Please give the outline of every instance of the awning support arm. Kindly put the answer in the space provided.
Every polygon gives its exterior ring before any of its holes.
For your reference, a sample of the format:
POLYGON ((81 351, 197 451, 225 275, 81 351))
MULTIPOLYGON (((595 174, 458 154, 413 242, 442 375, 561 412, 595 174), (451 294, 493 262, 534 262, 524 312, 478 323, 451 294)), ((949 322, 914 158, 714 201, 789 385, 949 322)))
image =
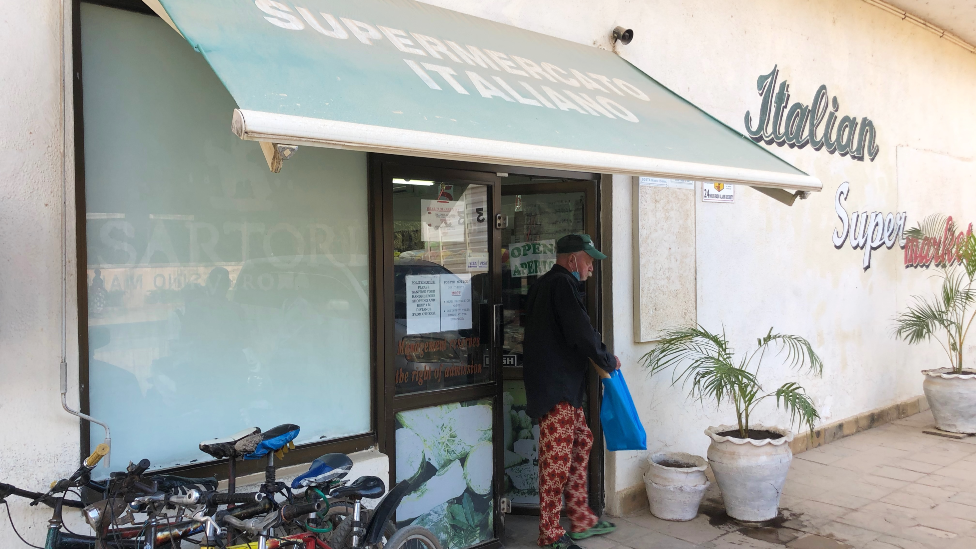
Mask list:
POLYGON ((290 159, 297 150, 298 145, 288 145, 263 141, 259 141, 260 146, 270 169, 274 173, 279 173, 282 167, 283 161, 290 159))

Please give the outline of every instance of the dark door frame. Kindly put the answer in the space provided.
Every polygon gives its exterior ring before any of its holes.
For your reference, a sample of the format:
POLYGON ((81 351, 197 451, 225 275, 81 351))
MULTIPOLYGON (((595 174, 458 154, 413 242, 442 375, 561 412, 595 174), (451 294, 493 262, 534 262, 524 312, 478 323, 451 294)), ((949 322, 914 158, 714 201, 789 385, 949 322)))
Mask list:
MULTIPOLYGON (((392 309, 393 290, 392 261, 393 231, 392 186, 387 184, 394 169, 398 174, 405 170, 418 179, 452 178, 456 180, 493 185, 490 200, 493 215, 500 211, 502 190, 524 188, 527 192, 550 192, 583 191, 585 196, 584 224, 597 246, 601 247, 600 183, 602 179, 600 174, 573 172, 389 155, 373 153, 369 155, 369 178, 371 213, 371 231, 374 236, 371 248, 371 266, 374 312, 374 362, 376 385, 374 395, 377 440, 380 450, 390 457, 390 482, 395 482, 395 412, 402 410, 473 399, 492 397, 494 404, 496 473, 495 478, 496 502, 503 494, 504 456, 501 423, 501 395, 504 379, 521 379, 520 372, 513 378, 515 368, 501 368, 501 345, 496 345, 491 362, 498 366, 498 374, 494 383, 422 394, 396 396, 392 365, 394 352, 389 336, 393 329, 393 315, 386 312, 392 309), (522 175, 544 178, 548 181, 523 185, 502 185, 498 175, 522 175)), ((591 370, 588 381, 590 427, 594 434, 589 467, 589 504, 599 516, 604 511, 604 448, 599 418, 601 385, 596 373, 591 370)), ((603 321, 601 293, 609 288, 602 278, 608 270, 598 262, 595 274, 587 284, 587 307, 598 331, 603 321)), ((500 231, 492 227, 490 243, 493 252, 490 270, 493 274, 494 301, 501 304, 501 258, 496 248, 500 243, 500 231)), ((495 513, 496 531, 501 536, 501 513, 495 513)))

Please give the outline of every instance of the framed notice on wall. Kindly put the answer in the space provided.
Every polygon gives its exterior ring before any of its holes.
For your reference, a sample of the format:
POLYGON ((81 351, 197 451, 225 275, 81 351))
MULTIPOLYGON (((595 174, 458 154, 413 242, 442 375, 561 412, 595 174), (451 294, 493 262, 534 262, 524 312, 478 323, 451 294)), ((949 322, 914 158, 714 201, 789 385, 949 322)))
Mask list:
POLYGON ((695 192, 688 192, 687 185, 672 185, 648 184, 647 178, 640 178, 633 187, 634 199, 633 251, 635 284, 634 311, 635 341, 640 342, 656 341, 664 330, 671 327, 694 325, 697 321, 695 192))

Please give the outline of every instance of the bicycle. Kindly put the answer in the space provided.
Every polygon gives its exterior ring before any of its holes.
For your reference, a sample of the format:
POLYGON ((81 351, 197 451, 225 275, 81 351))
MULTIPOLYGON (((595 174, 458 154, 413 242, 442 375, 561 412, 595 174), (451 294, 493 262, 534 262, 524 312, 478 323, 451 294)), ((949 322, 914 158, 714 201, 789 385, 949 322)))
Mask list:
MULTIPOLYGON (((198 487, 217 487, 215 478, 189 479, 172 475, 142 476, 150 466, 148 460, 143 460, 138 464, 131 464, 124 473, 114 473, 108 481, 92 481, 91 472, 108 452, 107 446, 100 444, 71 476, 53 483, 46 494, 25 490, 0 482, 0 501, 6 503, 5 498, 12 495, 31 500, 32 507, 42 503, 54 509, 48 525, 44 549, 140 549, 161 547, 202 532, 203 528, 191 520, 162 525, 152 519, 159 514, 148 507, 186 506, 195 505, 202 499, 198 487), (83 535, 68 531, 63 522, 63 507, 79 509, 96 535, 83 535), (150 511, 149 519, 143 523, 127 527, 118 527, 117 518, 124 513, 130 517, 133 511, 150 511), (86 506, 81 500, 67 499, 67 493, 78 495, 76 490, 87 488, 102 493, 105 498, 86 506), (159 491, 160 487, 166 488, 166 492, 159 491)), ((240 495, 236 498, 221 494, 213 494, 206 500, 211 506, 233 502, 243 503, 255 500, 255 494, 250 494, 250 499, 240 495)), ((268 512, 271 506, 264 503, 235 512, 235 516, 246 518, 268 512)), ((27 545, 34 547, 21 536, 11 521, 17 536, 27 545)))
MULTIPOLYGON (((413 525, 391 533, 388 528, 396 508, 402 499, 412 488, 407 481, 401 482, 383 498, 363 529, 361 521, 361 499, 378 497, 386 489, 378 477, 362 477, 353 483, 340 486, 331 492, 347 495, 355 500, 354 514, 343 520, 343 524, 348 524, 352 542, 348 545, 333 545, 322 540, 317 532, 309 531, 275 537, 273 530, 290 522, 296 522, 299 517, 321 511, 327 504, 327 500, 298 504, 281 505, 280 509, 263 517, 245 521, 227 514, 218 513, 209 520, 198 516, 201 521, 206 520, 216 531, 208 530, 207 539, 220 539, 220 524, 233 527, 258 538, 257 546, 252 542, 224 547, 227 549, 274 549, 290 546, 303 547, 309 549, 441 549, 440 543, 430 531, 422 527, 413 525)), ((201 549, 219 549, 220 545, 201 545, 201 549)))
MULTIPOLYGON (((236 517, 218 513, 213 516, 211 523, 224 526, 228 532, 226 539, 232 543, 234 529, 256 538, 259 549, 273 548, 286 544, 304 544, 307 549, 360 549, 404 545, 424 546, 430 549, 440 549, 439 543, 431 532, 420 527, 409 527, 398 537, 392 518, 396 508, 412 486, 402 481, 389 492, 372 512, 366 512, 361 500, 379 498, 385 493, 385 483, 377 477, 365 476, 347 484, 341 482, 352 468, 352 461, 345 454, 326 454, 313 461, 307 472, 294 479, 290 488, 275 480, 274 455, 282 458, 301 428, 287 423, 262 434, 258 428, 246 430, 231 436, 201 443, 199 449, 215 457, 227 457, 232 462, 243 454, 244 459, 254 459, 267 456, 268 462, 261 490, 273 501, 275 494, 283 494, 289 503, 264 517, 243 521, 236 517), (305 503, 295 504, 294 490, 304 489, 305 503), (274 529, 299 530, 279 537, 274 536, 274 529), (299 523, 298 517, 313 514, 316 520, 299 523)), ((252 543, 228 546, 232 548, 254 548, 252 543)), ((221 533, 208 531, 207 540, 221 533)))

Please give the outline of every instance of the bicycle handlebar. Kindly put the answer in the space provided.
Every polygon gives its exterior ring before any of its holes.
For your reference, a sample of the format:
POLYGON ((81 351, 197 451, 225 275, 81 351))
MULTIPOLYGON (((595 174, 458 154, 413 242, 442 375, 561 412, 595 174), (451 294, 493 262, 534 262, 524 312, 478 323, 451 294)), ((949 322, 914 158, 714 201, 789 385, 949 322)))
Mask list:
POLYGON ((282 520, 286 522, 294 520, 298 517, 312 513, 321 509, 324 507, 324 502, 320 500, 315 502, 309 503, 289 505, 284 505, 281 510, 281 514, 282 520))
MULTIPOLYGON (((0 499, 4 498, 8 495, 15 495, 23 498, 41 502, 53 508, 58 498, 50 495, 20 489, 12 485, 0 483, 0 499)), ((62 506, 81 509, 85 506, 79 501, 63 499, 62 506)))
POLYGON ((136 504, 157 503, 162 503, 181 506, 188 506, 195 505, 200 502, 201 496, 200 492, 191 489, 184 495, 172 495, 168 493, 158 493, 147 496, 142 496, 134 498, 132 503, 136 504))
POLYGON ((263 518, 259 519, 242 520, 230 514, 219 516, 218 522, 222 522, 240 530, 256 535, 274 526, 283 522, 289 522, 301 516, 320 510, 325 507, 325 502, 320 500, 316 502, 291 505, 285 505, 277 512, 271 513, 263 518))
POLYGON ((109 454, 109 446, 104 443, 100 443, 95 449, 89 457, 84 460, 84 465, 92 470, 101 460, 103 458, 109 454))
POLYGON ((206 492, 201 495, 200 502, 205 505, 216 505, 245 504, 259 502, 265 498, 265 494, 260 492, 246 493, 240 493, 230 494, 214 492, 206 492))

